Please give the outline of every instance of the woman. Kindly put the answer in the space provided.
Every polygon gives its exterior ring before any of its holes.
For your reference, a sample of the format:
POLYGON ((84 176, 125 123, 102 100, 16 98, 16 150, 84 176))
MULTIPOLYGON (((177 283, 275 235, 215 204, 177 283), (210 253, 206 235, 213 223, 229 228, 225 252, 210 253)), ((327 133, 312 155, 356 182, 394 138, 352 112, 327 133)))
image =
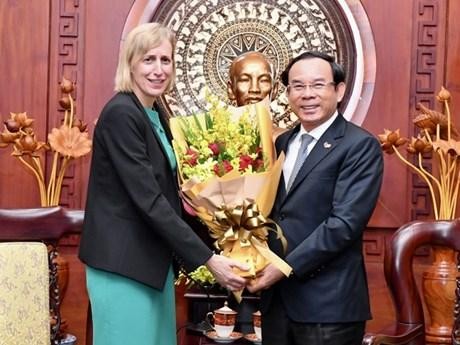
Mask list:
POLYGON ((86 265, 87 286, 93 314, 94 345, 123 345, 130 344, 163 345, 176 343, 175 324, 175 311, 172 264, 173 256, 178 257, 188 269, 193 269, 205 263, 222 285, 232 290, 244 288, 245 280, 231 272, 233 267, 246 268, 237 262, 213 253, 181 218, 181 206, 175 174, 176 164, 170 141, 171 137, 167 124, 162 115, 155 110, 155 100, 171 87, 175 75, 174 58, 174 35, 170 30, 157 23, 148 23, 136 27, 127 37, 121 52, 115 80, 117 94, 104 107, 96 125, 84 225, 79 256, 86 265))

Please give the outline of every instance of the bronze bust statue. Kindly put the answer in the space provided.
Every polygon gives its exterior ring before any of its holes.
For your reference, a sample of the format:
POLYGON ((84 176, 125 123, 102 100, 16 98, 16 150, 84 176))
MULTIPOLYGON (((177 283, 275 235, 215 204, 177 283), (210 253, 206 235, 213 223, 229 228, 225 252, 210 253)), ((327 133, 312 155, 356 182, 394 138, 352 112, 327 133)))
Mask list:
POLYGON ((227 88, 228 98, 238 106, 241 106, 262 101, 268 94, 270 101, 277 94, 278 88, 278 83, 275 78, 275 72, 273 67, 265 55, 259 52, 251 51, 243 54, 235 58, 230 65, 229 74, 229 79, 227 83, 227 88))
MULTIPOLYGON (((268 96, 270 102, 276 97, 279 85, 275 75, 276 74, 272 64, 268 60, 265 55, 259 52, 251 51, 240 55, 233 60, 230 66, 229 73, 229 79, 227 83, 227 91, 229 100, 237 106, 241 106, 254 103, 260 102, 268 96)), ((273 125, 273 139, 286 130, 273 125)))

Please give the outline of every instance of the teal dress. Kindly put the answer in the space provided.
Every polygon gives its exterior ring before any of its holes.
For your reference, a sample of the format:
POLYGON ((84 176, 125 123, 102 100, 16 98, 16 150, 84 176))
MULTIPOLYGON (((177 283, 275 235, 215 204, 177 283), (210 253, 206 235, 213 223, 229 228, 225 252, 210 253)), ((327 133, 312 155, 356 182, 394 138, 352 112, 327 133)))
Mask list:
MULTIPOLYGON (((172 267, 170 267, 164 288, 160 291, 120 275, 86 266, 86 275, 87 289, 91 302, 93 325, 93 345, 177 345, 176 330, 174 276, 172 267)), ((173 150, 162 126, 157 111, 145 108, 152 126, 158 135, 167 154, 172 169, 174 172, 177 166, 173 150)))

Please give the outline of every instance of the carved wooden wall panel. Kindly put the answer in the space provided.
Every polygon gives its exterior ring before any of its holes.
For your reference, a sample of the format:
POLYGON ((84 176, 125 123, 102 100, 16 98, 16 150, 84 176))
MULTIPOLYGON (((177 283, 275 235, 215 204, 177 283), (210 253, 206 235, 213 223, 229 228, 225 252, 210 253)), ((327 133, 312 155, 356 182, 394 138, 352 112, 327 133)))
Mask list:
MULTIPOLYGON (((80 0, 60 0, 52 2, 51 43, 50 66, 55 66, 55 68, 50 68, 49 93, 48 130, 50 131, 52 127, 60 126, 64 115, 63 109, 59 106, 58 101, 62 96, 59 86, 59 84, 63 77, 75 83, 75 90, 72 97, 75 99, 76 116, 80 119, 83 100, 82 98, 83 94, 84 82, 82 77, 83 73, 84 27, 82 24, 83 18, 82 14, 85 10, 84 6, 85 2, 80 0)), ((72 208, 81 208, 81 186, 85 183, 80 179, 82 163, 78 159, 67 169, 62 188, 61 203, 62 206, 72 208)))
MULTIPOLYGON (((27 1, 0 1, 0 119, 9 118, 9 112, 26 112, 37 120, 34 127, 38 137, 43 138, 46 134, 47 99, 48 91, 49 38, 50 4, 46 1, 33 2, 27 1)), ((18 160, 10 156, 11 148, 0 149, 0 206, 30 207, 39 205, 39 198, 34 176, 26 170, 18 160)), ((3 123, 1 123, 1 131, 3 131, 3 123)))
POLYGON ((449 4, 446 21, 450 25, 446 28, 445 37, 447 37, 446 46, 445 71, 445 85, 451 92, 453 96, 452 103, 452 109, 457 124, 460 120, 460 39, 459 34, 458 19, 460 16, 460 2, 456 1, 450 1, 449 4))
MULTIPOLYGON (((438 103, 435 100, 435 95, 443 84, 445 48, 445 27, 447 11, 446 1, 424 0, 419 0, 414 2, 413 15, 413 29, 412 52, 414 64, 412 67, 411 80, 411 98, 409 101, 409 130, 408 135, 417 136, 417 131, 412 124, 412 120, 417 112, 417 105, 419 102, 431 108, 437 107, 438 103)), ((432 218, 432 203, 428 188, 421 178, 416 173, 411 173, 410 179, 412 188, 410 204, 411 206, 411 219, 421 219, 432 218)), ((429 171, 433 170, 429 160, 425 168, 429 171)))
MULTIPOLYGON (((407 19, 412 17, 412 1, 383 1, 363 0, 362 2, 369 18, 374 37, 376 48, 376 67, 377 71, 374 94, 368 114, 362 126, 375 134, 383 133, 383 129, 400 128, 402 133, 406 133, 408 128, 408 101, 410 97, 411 49, 412 21, 407 19)), ((408 212, 409 206, 407 199, 409 195, 408 176, 408 170, 393 156, 384 155, 384 179, 381 194, 378 201, 378 205, 371 220, 371 227, 383 227, 396 228, 410 219, 408 212)))

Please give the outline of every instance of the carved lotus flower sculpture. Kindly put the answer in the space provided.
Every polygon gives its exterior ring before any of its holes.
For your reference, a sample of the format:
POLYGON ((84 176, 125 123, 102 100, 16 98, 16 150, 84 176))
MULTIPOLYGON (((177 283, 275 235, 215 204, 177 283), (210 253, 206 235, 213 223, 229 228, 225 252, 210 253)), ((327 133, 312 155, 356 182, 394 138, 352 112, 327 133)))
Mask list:
POLYGON ((0 134, 0 148, 12 147, 12 154, 29 170, 34 174, 40 191, 41 206, 47 206, 58 205, 60 197, 63 179, 67 168, 71 160, 84 156, 91 151, 92 143, 87 132, 87 125, 78 119, 74 118, 74 101, 71 95, 74 89, 73 83, 64 77, 61 83, 61 89, 63 96, 58 103, 64 108, 64 123, 58 128, 53 128, 48 136, 48 143, 38 140, 33 127, 34 119, 28 117, 26 112, 18 113, 10 113, 10 118, 4 121, 4 130, 0 134), (46 154, 49 150, 53 153, 52 158, 51 170, 49 174, 45 174, 45 167, 46 154))
POLYGON ((78 127, 73 127, 69 128, 67 125, 62 125, 59 129, 53 128, 51 133, 48 136, 49 143, 52 149, 62 155, 67 157, 76 158, 83 156, 87 154, 91 151, 91 141, 88 137, 88 133, 84 132, 82 133, 78 127))
POLYGON ((443 112, 439 112, 428 108, 422 104, 418 102, 419 113, 412 122, 420 130, 419 134, 409 140, 400 136, 399 129, 393 131, 385 129, 383 134, 379 135, 382 150, 389 154, 395 153, 401 161, 415 171, 428 185, 433 203, 433 211, 436 219, 455 219, 460 182, 460 142, 456 140, 458 132, 452 122, 449 104, 452 96, 443 86, 435 99, 442 104, 443 112), (407 144, 406 151, 415 157, 412 162, 400 153, 399 148, 407 144), (427 159, 434 159, 433 172, 427 171, 423 162, 427 159), (431 156, 427 155, 432 152, 431 156))

